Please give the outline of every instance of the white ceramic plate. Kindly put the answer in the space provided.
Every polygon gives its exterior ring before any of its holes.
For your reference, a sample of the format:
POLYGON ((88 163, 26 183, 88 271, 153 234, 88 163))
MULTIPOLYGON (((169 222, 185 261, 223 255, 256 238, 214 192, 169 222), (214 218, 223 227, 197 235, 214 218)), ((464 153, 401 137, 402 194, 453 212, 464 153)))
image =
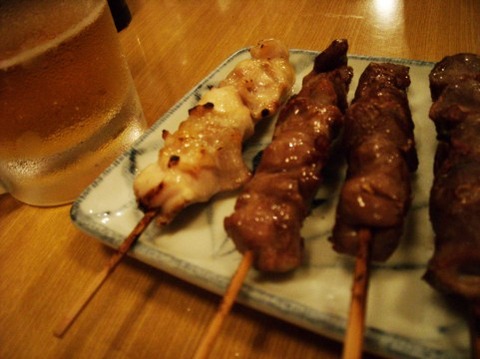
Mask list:
MULTIPOLYGON (((433 236, 428 216, 427 204, 432 177, 432 164, 436 144, 434 127, 428 117, 428 110, 431 103, 428 84, 428 74, 433 64, 416 61, 352 56, 348 59, 355 75, 350 90, 350 98, 356 88, 359 76, 367 64, 372 61, 401 63, 410 66, 411 85, 409 91, 410 104, 416 126, 415 132, 420 164, 414 183, 414 199, 401 246, 387 262, 373 267, 369 291, 366 338, 366 349, 391 358, 463 358, 468 356, 468 332, 464 318, 450 307, 443 297, 430 288, 422 279, 427 262, 433 251, 433 236)), ((251 269, 239 297, 240 302, 255 309, 340 341, 343 339, 350 299, 353 272, 352 259, 336 254, 327 240, 333 224, 336 199, 341 180, 328 178, 317 196, 327 200, 313 209, 303 228, 307 257, 304 265, 289 276, 270 278, 251 269)), ((239 255, 223 230, 223 219, 232 212, 236 193, 216 197, 207 204, 196 205, 187 209, 169 227, 161 229, 151 224, 130 253, 134 257, 184 280, 219 294, 223 293, 240 260, 239 255)), ((224 77, 239 60, 249 57, 248 50, 242 49, 231 56, 191 91, 153 126, 132 149, 116 160, 75 202, 71 211, 72 220, 78 227, 111 247, 117 247, 143 215, 137 208, 132 189, 134 173, 156 159, 158 150, 162 146, 161 129, 174 131, 187 116, 187 110, 196 104, 201 93, 224 77)), ((247 145, 245 151, 245 160, 251 165, 253 156, 269 143, 274 120, 259 124, 259 131, 247 145)), ((316 52, 301 50, 291 50, 291 60, 296 68, 297 80, 294 91, 298 91, 304 75, 311 70, 316 52)))

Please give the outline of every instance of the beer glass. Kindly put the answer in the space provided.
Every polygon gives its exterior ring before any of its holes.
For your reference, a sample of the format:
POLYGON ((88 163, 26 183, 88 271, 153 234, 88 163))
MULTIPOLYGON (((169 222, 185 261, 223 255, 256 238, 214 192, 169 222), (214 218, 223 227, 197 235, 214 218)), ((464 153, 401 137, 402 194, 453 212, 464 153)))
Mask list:
POLYGON ((22 0, 0 0, 0 187, 22 202, 39 206, 47 206, 69 203, 142 133, 146 126, 141 107, 118 37, 106 0, 44 0, 40 1, 22 0))

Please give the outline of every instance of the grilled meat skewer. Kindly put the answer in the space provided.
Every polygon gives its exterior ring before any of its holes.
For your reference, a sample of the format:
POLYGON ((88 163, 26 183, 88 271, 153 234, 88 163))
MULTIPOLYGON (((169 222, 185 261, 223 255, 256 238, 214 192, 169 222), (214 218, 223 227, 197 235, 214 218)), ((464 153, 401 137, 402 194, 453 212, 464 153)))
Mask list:
POLYGON ((435 235, 433 256, 430 260, 424 277, 430 285, 441 292, 467 302, 471 309, 469 315, 471 339, 471 358, 480 359, 480 180, 480 56, 475 54, 461 53, 451 56, 447 56, 435 65, 429 76, 431 93, 433 102, 429 115, 436 125, 438 143, 435 157, 433 182, 430 199, 430 218, 435 235))
POLYGON ((296 268, 301 262, 303 251, 303 240, 299 234, 302 223, 308 212, 309 203, 312 199, 321 181, 321 172, 329 152, 331 144, 341 124, 342 113, 339 107, 343 109, 346 105, 346 95, 353 71, 348 67, 346 54, 348 47, 346 40, 335 40, 326 50, 316 57, 314 69, 303 79, 301 92, 290 99, 279 115, 271 144, 264 151, 259 165, 253 177, 245 186, 235 205, 235 212, 224 220, 225 228, 243 257, 237 270, 232 279, 219 308, 197 350, 195 358, 202 359, 208 357, 220 329, 239 291, 247 272, 252 264, 259 270, 269 272, 285 272, 296 268))
POLYGON ((361 75, 354 99, 345 116, 344 144, 347 154, 348 169, 345 182, 341 191, 337 211, 337 216, 331 240, 336 251, 354 256, 357 254, 359 233, 361 229, 369 229, 372 236, 371 259, 375 261, 386 261, 396 248, 403 229, 403 222, 411 201, 410 174, 417 169, 418 163, 413 132, 414 126, 411 116, 406 91, 410 83, 408 68, 403 65, 371 63, 361 75))
POLYGON ((197 106, 191 109, 187 118, 175 133, 164 132, 164 145, 159 153, 158 160, 139 173, 134 182, 134 189, 140 208, 146 211, 155 209, 159 212, 158 223, 167 224, 184 208, 192 203, 205 202, 218 193, 238 188, 250 178, 250 172, 243 161, 242 154, 242 143, 253 134, 255 124, 263 118, 274 115, 281 105, 288 97, 295 80, 294 69, 290 63, 288 50, 277 40, 265 40, 250 50, 252 58, 239 63, 219 86, 206 92, 197 106))
POLYGON ((386 261, 397 247, 403 230, 404 218, 410 205, 411 197, 410 173, 417 169, 418 163, 413 132, 414 127, 409 107, 406 91, 410 84, 409 67, 386 63, 370 63, 361 75, 352 104, 346 112, 343 144, 345 148, 348 167, 345 181, 341 190, 337 207, 336 220, 330 240, 335 251, 354 256, 356 260, 349 316, 346 331, 343 355, 344 359, 361 358, 362 354, 368 291, 370 261, 386 261))
POLYGON ((346 106, 346 96, 352 76, 352 69, 348 67, 346 55, 348 48, 347 40, 336 40, 316 58, 314 68, 303 80, 301 91, 290 99, 280 113, 274 132, 271 144, 264 150, 260 163, 253 177, 245 186, 236 203, 234 213, 225 219, 224 224, 227 232, 240 252, 254 251, 254 265, 258 270, 268 272, 287 272, 299 266, 303 258, 303 240, 300 233, 303 221, 309 212, 310 204, 322 180, 322 170, 329 156, 330 149, 342 124, 342 112, 346 106))
POLYGON ((430 217, 435 234, 435 250, 430 262, 425 277, 432 286, 443 292, 460 296, 480 304, 480 131, 480 56, 472 54, 458 54, 452 56, 448 56, 435 65, 430 75, 432 97, 435 101, 430 110, 430 116, 436 125, 439 141, 435 157, 434 174, 434 182, 431 190, 430 205, 430 217), (441 86, 437 83, 440 76, 442 76, 441 86))

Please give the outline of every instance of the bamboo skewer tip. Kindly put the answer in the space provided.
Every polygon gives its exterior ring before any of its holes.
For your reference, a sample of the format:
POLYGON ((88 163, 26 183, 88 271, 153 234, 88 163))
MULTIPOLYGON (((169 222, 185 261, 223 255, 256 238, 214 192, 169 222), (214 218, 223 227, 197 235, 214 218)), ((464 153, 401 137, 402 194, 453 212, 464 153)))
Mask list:
POLYGON ((224 322, 234 303, 242 286, 250 268, 253 262, 253 252, 250 251, 245 252, 239 265, 222 299, 222 301, 217 311, 199 345, 195 354, 194 359, 204 359, 208 358, 213 347, 216 339, 224 322))
POLYGON ((115 269, 122 259, 134 244, 147 227, 150 222, 155 218, 157 212, 152 210, 145 213, 125 240, 120 245, 113 255, 109 259, 103 269, 97 274, 84 291, 82 295, 76 300, 70 309, 57 325, 54 329, 53 333, 57 338, 62 338, 101 287, 106 280, 115 269))
POLYGON ((350 311, 347 326, 342 359, 357 359, 362 357, 363 347, 363 342, 367 302, 369 279, 369 266, 370 258, 371 236, 370 230, 362 229, 359 233, 358 250, 355 262, 355 268, 350 307, 350 311))

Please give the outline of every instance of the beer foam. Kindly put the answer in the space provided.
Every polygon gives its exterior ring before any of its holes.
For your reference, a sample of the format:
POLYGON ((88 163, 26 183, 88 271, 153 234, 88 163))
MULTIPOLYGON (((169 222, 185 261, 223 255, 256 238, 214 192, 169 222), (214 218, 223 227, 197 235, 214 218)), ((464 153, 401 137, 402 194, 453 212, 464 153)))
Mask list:
POLYGON ((69 28, 58 36, 53 39, 41 44, 28 49, 5 60, 0 60, 0 70, 6 70, 9 68, 32 60, 36 57, 58 46, 67 40, 75 36, 88 26, 96 21, 97 18, 101 15, 102 11, 106 11, 106 1, 100 1, 92 11, 84 18, 73 26, 69 28))

